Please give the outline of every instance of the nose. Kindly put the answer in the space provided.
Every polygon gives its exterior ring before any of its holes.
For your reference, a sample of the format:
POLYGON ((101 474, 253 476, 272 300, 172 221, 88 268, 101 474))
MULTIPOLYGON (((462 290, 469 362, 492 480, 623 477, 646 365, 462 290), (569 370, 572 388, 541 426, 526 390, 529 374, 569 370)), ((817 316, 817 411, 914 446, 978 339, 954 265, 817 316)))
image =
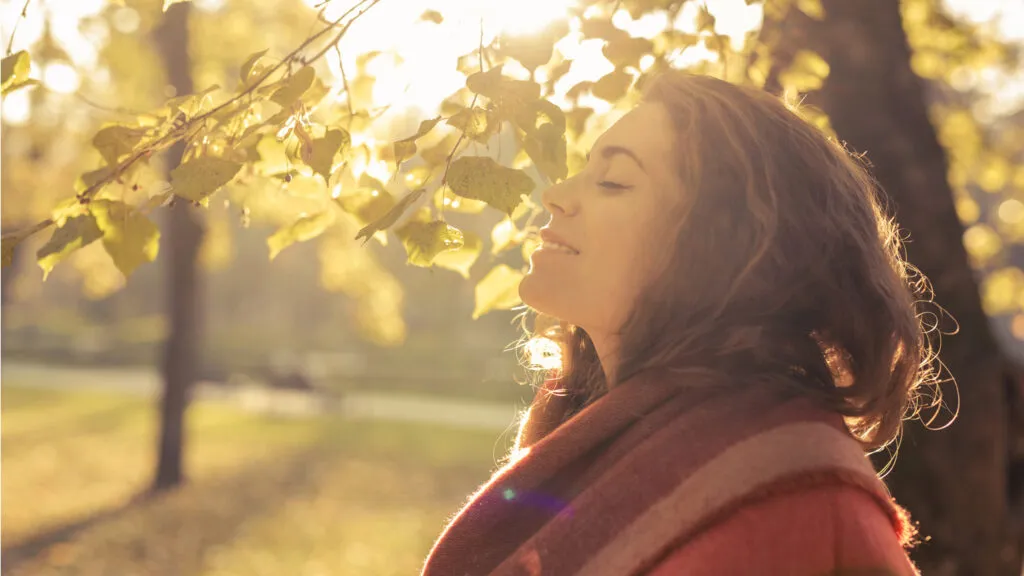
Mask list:
POLYGON ((542 204, 549 212, 563 216, 570 216, 576 213, 579 208, 579 203, 571 189, 571 179, 553 185, 544 190, 541 198, 542 204))

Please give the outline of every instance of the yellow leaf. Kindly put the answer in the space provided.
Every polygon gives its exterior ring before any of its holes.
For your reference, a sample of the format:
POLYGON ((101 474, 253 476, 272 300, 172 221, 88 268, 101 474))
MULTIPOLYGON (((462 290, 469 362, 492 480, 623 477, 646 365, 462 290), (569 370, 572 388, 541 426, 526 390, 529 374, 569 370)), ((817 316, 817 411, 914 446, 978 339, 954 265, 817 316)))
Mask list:
POLYGON ((591 88, 591 92, 594 96, 613 103, 625 96, 634 78, 627 72, 621 69, 616 70, 604 76, 594 83, 591 88))
POLYGON ((31 61, 29 53, 23 50, 14 53, 3 58, 0 62, 0 85, 4 94, 5 94, 28 81, 31 68, 31 61))
POLYGON ((516 60, 531 72, 538 67, 546 64, 550 61, 554 51, 554 45, 568 33, 568 23, 564 20, 556 20, 542 30, 528 35, 503 35, 500 39, 500 53, 516 60))
POLYGON ((104 200, 95 200, 90 205, 90 211, 103 235, 103 244, 118 269, 127 277, 141 264, 153 261, 158 254, 160 233, 157 226, 142 214, 130 206, 120 201, 104 200))
POLYGON ((339 151, 347 148, 350 143, 350 137, 347 131, 340 129, 328 130, 323 138, 316 138, 311 141, 311 151, 308 161, 310 167, 324 178, 325 182, 329 184, 335 157, 339 151))
POLYGON ((269 257, 272 261, 283 249, 297 242, 303 242, 315 238, 321 234, 334 223, 334 213, 330 211, 325 211, 313 215, 302 217, 292 224, 281 228, 266 240, 270 253, 269 257))
POLYGON ((485 202, 462 197, 455 194, 445 187, 441 187, 436 191, 433 201, 434 206, 439 210, 468 214, 478 214, 484 210, 487 206, 485 202))
POLYGON ((789 67, 779 74, 779 82, 785 89, 803 93, 820 89, 830 70, 828 63, 818 54, 809 50, 800 50, 795 55, 789 67))
POLYGON ((707 6, 702 4, 699 8, 697 16, 697 27, 698 31, 713 31, 716 20, 714 16, 708 11, 707 6))
POLYGON ((163 11, 166 12, 173 4, 182 3, 190 0, 164 0, 163 5, 163 11))
POLYGON ((492 135, 498 132, 499 123, 491 112, 478 108, 471 109, 463 108, 448 119, 447 124, 456 128, 461 131, 469 138, 482 143, 487 143, 492 135))
POLYGON ((504 264, 500 264, 491 270, 475 287, 475 305, 472 318, 476 319, 488 312, 494 310, 510 309, 522 303, 517 289, 523 277, 522 272, 515 270, 504 264))
POLYGON ((430 267, 435 257, 442 252, 450 250, 455 250, 463 246, 464 242, 462 231, 440 220, 429 221, 429 209, 424 208, 401 226, 394 231, 406 249, 409 264, 422 267, 430 267))
POLYGON ((396 167, 401 164, 404 160, 415 154, 417 149, 415 142, 417 139, 424 136, 432 130, 442 119, 439 115, 438 117, 422 121, 416 133, 408 137, 395 142, 394 145, 394 152, 396 167))
POLYGON ((140 142, 145 133, 145 130, 121 125, 113 125, 102 128, 97 132, 92 141, 93 145, 109 165, 117 165, 120 158, 131 153, 136 145, 140 142))
POLYGON ((494 226, 491 233, 492 249, 492 254, 497 254, 513 246, 518 238, 519 232, 511 218, 504 218, 494 226))
POLYGON ((201 201, 231 181, 242 168, 242 164, 211 156, 203 156, 188 161, 179 165, 170 174, 173 191, 176 195, 195 201, 201 201))
POLYGON ((522 201, 521 195, 530 193, 534 187, 534 181, 524 171, 502 166, 489 157, 461 157, 452 163, 447 175, 447 182, 451 189, 461 196, 486 202, 493 207, 507 214, 511 214, 522 201))
POLYGON ((271 99, 285 108, 289 108, 297 100, 311 87, 316 76, 313 68, 307 65, 281 82, 281 87, 275 91, 271 99))
POLYGON ((420 165, 412 168, 407 171, 404 176, 404 185, 410 189, 416 189, 424 186, 427 182, 431 180, 434 171, 430 166, 424 165, 420 165))
POLYGON ((96 221, 91 213, 67 219, 62 226, 55 229, 51 238, 37 253, 38 264, 42 268, 45 279, 52 270, 55 265, 71 253, 101 238, 103 234, 97 225, 96 221))
POLYGON ((500 109, 505 106, 537 99, 540 94, 540 85, 531 81, 517 80, 502 76, 501 71, 501 66, 497 66, 485 72, 477 72, 467 77, 466 86, 470 91, 484 96, 497 103, 500 109))
POLYGON ((823 20, 825 16, 825 12, 820 0, 797 0, 796 5, 799 10, 811 18, 819 21, 823 20))
POLYGON ((436 24, 441 24, 443 21, 443 17, 440 13, 435 10, 427 10, 420 16, 420 20, 432 22, 436 24))
POLYGON ((247 85, 258 62, 268 51, 268 48, 251 54, 242 65, 240 69, 240 79, 243 85, 247 85))
MULTIPOLYGON (((390 205, 386 210, 386 212, 374 218, 367 218, 363 220, 369 222, 366 226, 359 231, 355 239, 365 239, 366 242, 375 234, 380 231, 386 230, 396 223, 405 211, 422 196, 425 191, 424 189, 419 189, 409 193, 396 204, 392 199, 390 205)), ((391 199, 390 194, 386 197, 391 199)))
POLYGON ((638 37, 627 37, 607 42, 602 49, 604 56, 617 68, 621 68, 627 66, 639 67, 640 59, 645 55, 653 53, 654 49, 653 42, 649 39, 638 37))
POLYGON ((468 279, 470 269, 477 260, 482 250, 482 241, 479 235, 468 231, 463 231, 463 245, 456 249, 443 251, 436 255, 433 260, 433 264, 439 267, 455 271, 460 274, 463 278, 468 279))
POLYGON ((566 177, 568 171, 566 141, 564 133, 551 124, 545 124, 533 134, 527 134, 524 144, 524 148, 539 171, 552 182, 558 182, 566 177))

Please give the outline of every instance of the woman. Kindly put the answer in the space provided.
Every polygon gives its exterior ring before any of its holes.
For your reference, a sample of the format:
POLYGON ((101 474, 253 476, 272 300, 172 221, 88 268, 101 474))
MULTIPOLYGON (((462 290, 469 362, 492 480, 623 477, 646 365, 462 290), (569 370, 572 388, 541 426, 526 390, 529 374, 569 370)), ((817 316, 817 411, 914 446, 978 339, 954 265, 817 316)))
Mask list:
POLYGON ((427 559, 424 575, 730 575, 917 574, 905 551, 915 534, 905 513, 893 502, 864 452, 893 442, 905 416, 915 412, 922 385, 935 383, 930 349, 915 308, 922 282, 902 259, 897 229, 880 211, 876 187, 863 168, 842 149, 770 95, 710 78, 672 72, 655 79, 639 104, 598 139, 582 172, 546 191, 543 200, 552 217, 519 290, 525 303, 539 312, 559 319, 559 329, 547 335, 562 344, 563 368, 539 390, 521 426, 513 456, 452 520, 427 559))

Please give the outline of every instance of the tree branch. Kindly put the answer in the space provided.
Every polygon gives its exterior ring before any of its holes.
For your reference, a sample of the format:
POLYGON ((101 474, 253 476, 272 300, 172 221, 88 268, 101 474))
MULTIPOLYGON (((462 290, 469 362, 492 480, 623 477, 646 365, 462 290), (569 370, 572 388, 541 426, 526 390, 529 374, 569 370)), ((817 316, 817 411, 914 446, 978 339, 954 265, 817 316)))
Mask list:
MULTIPOLYGON (((310 36, 284 58, 268 70, 255 82, 240 93, 208 111, 186 121, 134 153, 128 158, 117 165, 108 176, 95 183, 78 195, 79 201, 85 204, 105 186, 117 180, 138 161, 170 146, 189 133, 190 129, 204 122, 219 112, 241 100, 263 85, 266 81, 285 66, 300 59, 302 51, 332 30, 354 12, 362 7, 342 28, 327 47, 308 59, 301 60, 306 64, 314 62, 324 55, 331 46, 338 43, 353 23, 381 0, 362 0, 348 9, 331 24, 310 36)), ((48 218, 28 228, 3 234, 1 238, 22 240, 54 224, 54 219, 48 218)))

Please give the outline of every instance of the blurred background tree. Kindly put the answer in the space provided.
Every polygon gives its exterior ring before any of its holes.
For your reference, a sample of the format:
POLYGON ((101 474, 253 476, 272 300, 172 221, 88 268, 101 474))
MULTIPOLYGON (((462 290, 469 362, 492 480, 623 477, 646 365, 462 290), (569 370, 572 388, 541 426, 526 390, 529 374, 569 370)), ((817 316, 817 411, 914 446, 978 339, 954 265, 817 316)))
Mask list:
MULTIPOLYGON (((682 68, 763 87, 801 104, 804 115, 869 160, 909 238, 908 256, 933 282, 937 301, 959 322, 960 333, 944 340, 941 357, 960 386, 943 390, 961 420, 942 432, 909 425, 897 466, 886 479, 929 538, 914 555, 926 574, 1016 574, 1021 564, 1024 415, 1019 364, 1024 336, 1024 274, 1020 273, 1024 190, 1024 79, 1019 60, 1024 9, 1015 3, 925 0, 712 0, 530 1, 382 0, 312 2, 235 0, 38 2, 4 2, 5 39, 11 40, 3 71, 3 354, 5 385, 5 421, 11 421, 10 373, 26 403, 41 380, 38 363, 76 365, 75 381, 112 366, 126 367, 106 382, 146 380, 127 367, 163 364, 159 463, 152 487, 177 486, 190 460, 202 479, 214 436, 203 432, 183 454, 187 399, 209 389, 245 404, 255 382, 338 402, 348 411, 387 412, 372 393, 388 390, 412 399, 412 413, 429 411, 424 394, 447 399, 443 414, 464 398, 520 407, 532 396, 514 354, 501 352, 518 336, 509 315, 487 314, 519 305, 515 289, 544 216, 535 198, 542 186, 576 172, 595 137, 635 102, 638 86, 661 69, 682 68), (152 263, 164 251, 164 276, 152 263)), ((12 557, 26 569, 53 556, 55 526, 26 518, 12 557)), ((484 455, 471 479, 482 480, 489 456, 484 455)), ((56 504, 51 521, 76 515, 56 504)), ((952 331, 949 318, 935 318, 936 329, 952 331)), ((949 411, 936 414, 935 427, 949 420, 949 411)), ((440 529, 441 514, 423 532, 440 529)), ((350 466, 361 458, 343 450, 350 466)))

